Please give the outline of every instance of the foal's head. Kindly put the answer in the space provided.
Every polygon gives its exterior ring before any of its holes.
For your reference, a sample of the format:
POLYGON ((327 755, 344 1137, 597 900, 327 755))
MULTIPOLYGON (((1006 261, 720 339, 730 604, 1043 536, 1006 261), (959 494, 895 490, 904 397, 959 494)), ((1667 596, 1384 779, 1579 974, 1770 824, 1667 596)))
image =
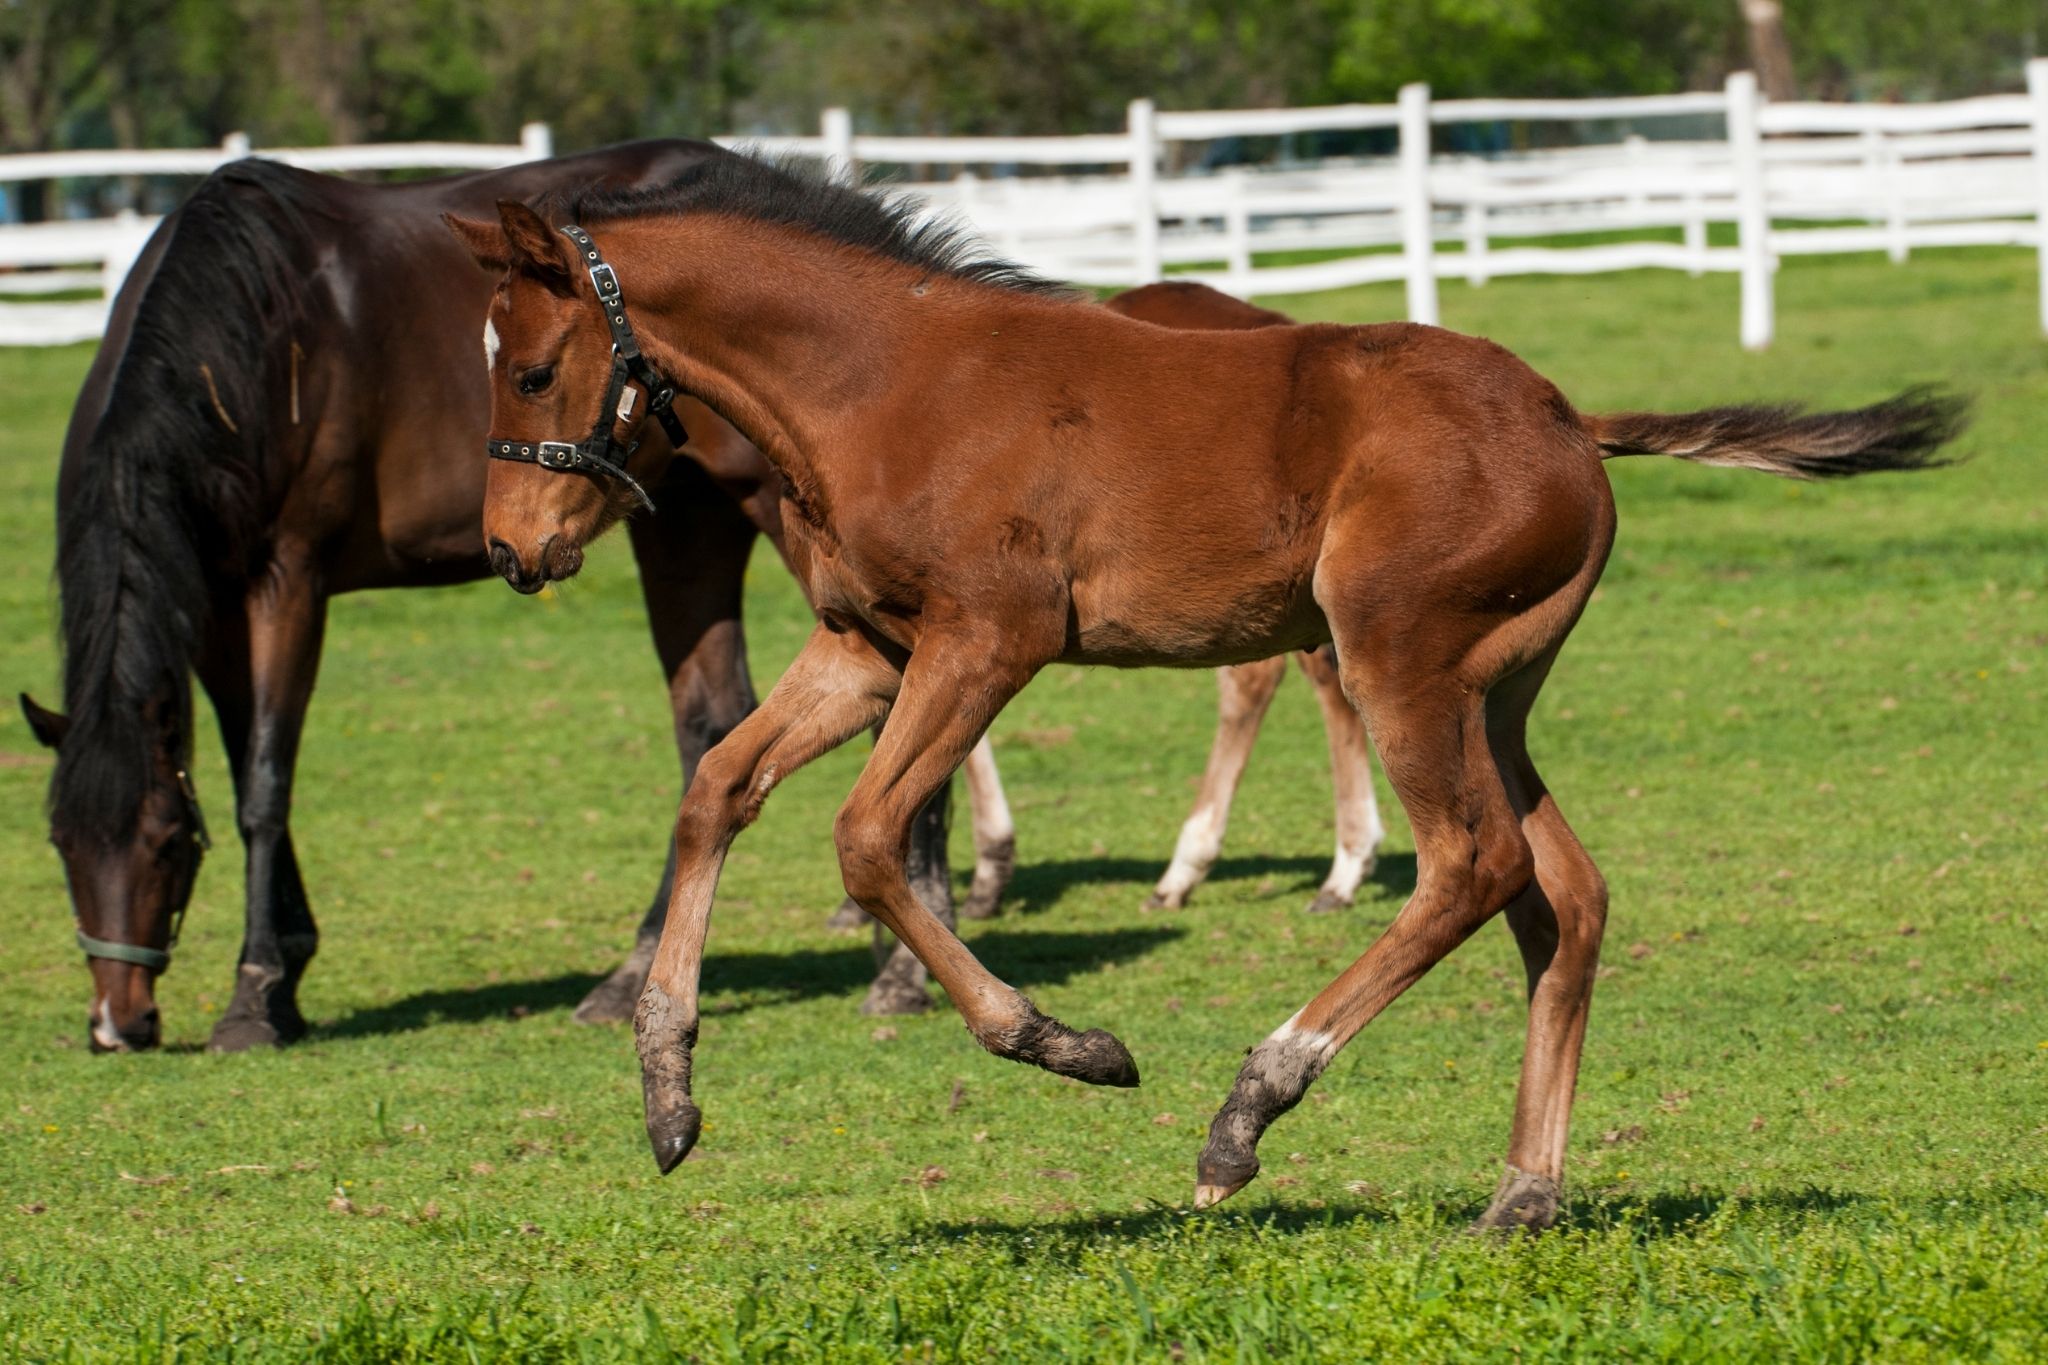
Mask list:
MULTIPOLYGON (((483 348, 492 386, 492 437, 537 451, 542 443, 576 443, 603 431, 610 434, 609 458, 650 483, 673 453, 660 440, 633 457, 628 455, 647 414, 649 397, 640 381, 628 381, 614 409, 598 412, 612 375, 613 341, 589 271, 571 240, 522 203, 502 201, 496 224, 446 215, 447 226, 484 268, 502 273, 484 327, 483 348)), ((518 591, 530 593, 580 570, 584 546, 638 504, 638 493, 627 481, 516 459, 492 459, 487 477, 484 532, 492 566, 518 591)))

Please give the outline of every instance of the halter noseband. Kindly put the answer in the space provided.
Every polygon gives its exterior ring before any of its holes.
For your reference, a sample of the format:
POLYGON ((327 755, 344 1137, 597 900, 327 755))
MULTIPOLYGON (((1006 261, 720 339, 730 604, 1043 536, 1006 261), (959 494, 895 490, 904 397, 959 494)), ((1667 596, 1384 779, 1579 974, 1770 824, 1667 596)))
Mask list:
MULTIPOLYGON (((143 946, 96 938, 86 934, 82 926, 75 923, 76 942, 88 958, 100 958, 142 967, 157 973, 163 973, 171 963, 171 951, 177 948, 189 900, 189 887, 185 903, 180 905, 173 916, 167 947, 161 950, 143 946)), ((211 843, 193 784, 184 769, 175 774, 192 823, 192 837, 202 853, 210 851, 211 843)))
POLYGON ((658 373, 640 350, 627 317, 616 272, 602 258, 594 242, 581 226, 571 225, 560 229, 581 252, 613 340, 610 377, 602 406, 590 435, 580 442, 507 440, 495 437, 486 438, 486 452, 491 458, 536 464, 548 470, 593 473, 623 482, 647 511, 655 510, 650 496, 624 467, 639 443, 628 443, 615 461, 612 457, 614 424, 631 416, 631 396, 626 387, 629 380, 641 383, 648 396, 648 407, 678 451, 687 442, 687 433, 672 408, 676 388, 658 373))

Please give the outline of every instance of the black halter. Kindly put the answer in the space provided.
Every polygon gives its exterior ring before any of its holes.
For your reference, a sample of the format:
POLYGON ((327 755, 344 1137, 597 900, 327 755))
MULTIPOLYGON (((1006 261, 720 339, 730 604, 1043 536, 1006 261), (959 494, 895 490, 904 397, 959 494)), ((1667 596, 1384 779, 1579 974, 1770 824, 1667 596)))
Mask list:
POLYGON ((638 381, 647 392, 649 409, 678 451, 687 442, 687 433, 672 407, 676 389, 642 355, 627 317, 616 272, 602 258, 594 242, 579 225, 561 228, 582 254, 613 339, 610 378, 602 406, 590 435, 580 442, 506 440, 490 436, 486 441, 486 452, 492 458, 537 464, 550 470, 594 473, 623 482, 649 512, 655 508, 650 496, 624 467, 639 443, 628 444, 615 461, 611 458, 614 424, 631 416, 631 395, 626 386, 629 381, 638 381))

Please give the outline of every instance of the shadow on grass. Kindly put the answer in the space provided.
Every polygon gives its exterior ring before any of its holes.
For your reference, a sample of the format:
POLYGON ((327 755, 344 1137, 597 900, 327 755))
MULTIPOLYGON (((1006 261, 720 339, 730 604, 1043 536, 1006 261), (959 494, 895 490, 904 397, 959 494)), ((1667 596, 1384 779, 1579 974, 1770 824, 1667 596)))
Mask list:
MULTIPOLYGON (((1008 1243, 1017 1262, 1045 1253, 1050 1243, 1063 1240, 1081 1244, 1105 1237, 1132 1238, 1167 1231, 1197 1219, 1260 1234, 1295 1234, 1308 1229, 1382 1226, 1418 1219, 1417 1201, 1335 1201, 1322 1208, 1252 1202, 1205 1214, 1162 1205, 1146 1211, 1114 1212, 1003 1221, 944 1222, 906 1230, 901 1240, 914 1241, 932 1234, 975 1238, 988 1243, 1008 1243)), ((1622 1227, 1639 1239, 1663 1239, 1689 1234, 1723 1211, 1770 1217, 1851 1214, 1868 1217, 1878 1213, 1869 1195, 1810 1187, 1739 1194, 1716 1191, 1570 1197, 1558 1226, 1561 1231, 1597 1231, 1622 1227)), ((1477 1192, 1469 1198, 1438 1198, 1433 1202, 1437 1227, 1444 1233, 1462 1235, 1487 1207, 1487 1195, 1477 1192)))
MULTIPOLYGON (((1133 908, 1141 904, 1167 865, 1162 861, 1114 857, 1094 857, 1021 863, 1003 900, 1003 912, 1033 916, 1053 908, 1069 889, 1090 884, 1131 883, 1133 908)), ((1326 857, 1247 856, 1219 858, 1205 881, 1204 888, 1239 879, 1271 878, 1277 886, 1271 894, 1299 895, 1305 905, 1319 887, 1330 863, 1326 857)), ((1416 885, 1416 863, 1413 853, 1382 853, 1371 878, 1360 889, 1361 901, 1380 896, 1404 899, 1416 885)), ((1199 902, 1206 892, 1197 888, 1193 898, 1199 902)))
MULTIPOLYGON (((877 973, 875 958, 865 937, 850 946, 779 953, 713 952, 706 958, 704 1014, 724 1014, 830 996, 846 996, 851 1010, 877 973)), ((315 1038, 338 1039, 408 1032, 440 1024, 481 1022, 574 1007, 602 977, 583 973, 566 973, 546 978, 420 992, 386 1004, 357 1010, 315 1027, 315 1038)), ((1019 988, 1058 984, 1106 965, 1137 959, 1184 935, 1184 929, 1154 926, 1102 931, 1021 932, 992 929, 970 934, 971 948, 993 973, 1019 988)))

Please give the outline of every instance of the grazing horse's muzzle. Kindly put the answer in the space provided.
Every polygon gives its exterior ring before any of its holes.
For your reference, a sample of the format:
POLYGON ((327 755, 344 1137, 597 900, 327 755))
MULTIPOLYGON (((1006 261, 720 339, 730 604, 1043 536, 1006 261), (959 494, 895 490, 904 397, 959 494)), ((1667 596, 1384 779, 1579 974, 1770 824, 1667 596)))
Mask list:
POLYGON ((582 547, 564 542, 558 535, 548 535, 540 540, 530 562, 509 544, 500 538, 492 537, 489 543, 489 561, 492 567, 509 585, 522 594, 534 594, 550 582, 572 577, 583 567, 582 547))

